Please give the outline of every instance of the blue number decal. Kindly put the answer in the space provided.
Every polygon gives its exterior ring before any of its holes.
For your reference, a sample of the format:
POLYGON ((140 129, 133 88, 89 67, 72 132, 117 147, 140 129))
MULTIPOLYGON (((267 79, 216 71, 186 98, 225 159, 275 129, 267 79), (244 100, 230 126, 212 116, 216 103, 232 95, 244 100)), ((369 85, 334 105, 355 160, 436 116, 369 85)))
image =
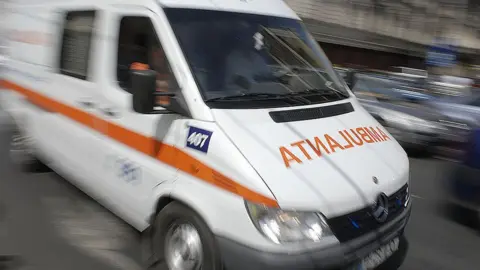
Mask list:
POLYGON ((186 145, 187 147, 206 153, 208 152, 209 145, 211 137, 213 133, 213 132, 198 128, 190 126, 187 138, 186 145))

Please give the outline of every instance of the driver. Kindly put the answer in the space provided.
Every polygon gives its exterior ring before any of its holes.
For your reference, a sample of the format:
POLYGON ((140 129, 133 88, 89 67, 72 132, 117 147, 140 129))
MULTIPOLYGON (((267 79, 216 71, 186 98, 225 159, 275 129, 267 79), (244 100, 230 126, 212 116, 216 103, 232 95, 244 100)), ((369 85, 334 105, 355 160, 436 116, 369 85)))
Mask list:
MULTIPOLYGON (((156 85, 156 91, 163 92, 169 92, 169 82, 171 74, 168 67, 166 57, 164 52, 162 48, 157 44, 153 46, 151 53, 152 61, 152 69, 156 71, 157 76, 156 85)), ((156 104, 165 106, 170 104, 170 97, 157 97, 156 104)))
POLYGON ((237 26, 237 30, 235 34, 234 45, 235 43, 233 50, 228 55, 226 59, 226 81, 225 85, 228 87, 234 85, 248 89, 251 84, 255 82, 260 78, 265 78, 270 77, 272 72, 264 58, 260 53, 262 46, 262 42, 261 37, 249 23, 240 22, 237 26))

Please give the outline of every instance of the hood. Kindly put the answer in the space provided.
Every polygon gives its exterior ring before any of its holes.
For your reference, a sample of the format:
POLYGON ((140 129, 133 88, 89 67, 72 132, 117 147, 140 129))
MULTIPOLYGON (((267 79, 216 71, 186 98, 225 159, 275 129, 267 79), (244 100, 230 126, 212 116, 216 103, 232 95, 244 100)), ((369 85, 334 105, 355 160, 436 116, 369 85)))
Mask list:
MULTIPOLYGON (((345 101, 314 106, 276 109, 236 110, 212 110, 217 123, 257 171, 275 196, 281 207, 302 210, 319 210, 328 217, 344 214, 367 206, 374 202, 379 193, 383 192, 390 196, 408 182, 408 159, 404 151, 388 132, 361 107, 355 99, 345 101), (325 108, 333 105, 350 102, 353 106, 353 111, 332 117, 327 117, 303 121, 275 122, 270 115, 271 112, 296 110, 307 108, 325 108), (374 176, 379 180, 374 182, 374 176)), ((297 116, 302 114, 302 111, 290 114, 297 116)))

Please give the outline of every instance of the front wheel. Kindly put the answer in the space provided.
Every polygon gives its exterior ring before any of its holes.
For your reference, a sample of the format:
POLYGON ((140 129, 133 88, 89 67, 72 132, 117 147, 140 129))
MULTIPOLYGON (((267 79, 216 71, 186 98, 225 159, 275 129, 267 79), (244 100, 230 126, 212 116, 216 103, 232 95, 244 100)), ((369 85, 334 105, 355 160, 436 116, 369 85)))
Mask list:
POLYGON ((194 211, 188 207, 178 202, 172 202, 159 212, 154 222, 151 234, 151 244, 152 254, 156 261, 152 269, 163 270, 221 270, 222 266, 220 253, 217 247, 214 236, 208 227, 199 215, 194 211))
POLYGON ((14 124, 10 137, 9 156, 12 163, 23 171, 30 171, 35 170, 41 166, 42 164, 36 157, 34 152, 32 138, 23 132, 14 124))

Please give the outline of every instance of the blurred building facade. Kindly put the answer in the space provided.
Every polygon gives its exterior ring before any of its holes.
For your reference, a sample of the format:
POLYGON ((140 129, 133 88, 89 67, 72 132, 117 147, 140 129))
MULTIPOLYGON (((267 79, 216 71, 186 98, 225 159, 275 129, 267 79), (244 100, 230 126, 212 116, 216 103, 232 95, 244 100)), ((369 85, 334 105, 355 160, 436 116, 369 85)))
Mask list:
MULTIPOLYGON (((416 68, 427 68, 439 73, 448 73, 452 75, 464 75, 467 66, 476 66, 476 73, 480 71, 480 0, 283 0, 293 8, 302 18, 314 36, 321 44, 323 48, 334 64, 364 66, 381 69, 387 69, 392 66, 406 66, 416 68), (455 48, 456 65, 446 67, 428 67, 426 58, 432 45, 438 39, 448 40, 455 48)), ((0 15, 5 15, 5 7, 10 0, 0 0, 0 15)), ((0 47, 6 33, 2 33, 5 27, 0 27, 0 47)), ((5 16, 0 16, 0 25, 2 21, 5 16)))
POLYGON ((447 40, 455 48, 456 60, 457 65, 448 67, 451 73, 465 65, 478 64, 478 56, 480 52, 480 0, 285 0, 302 18, 334 63, 345 64, 369 65, 374 68, 384 68, 395 65, 409 66, 419 68, 425 68, 428 52, 437 39, 447 40), (373 64, 372 57, 376 57, 373 64))

